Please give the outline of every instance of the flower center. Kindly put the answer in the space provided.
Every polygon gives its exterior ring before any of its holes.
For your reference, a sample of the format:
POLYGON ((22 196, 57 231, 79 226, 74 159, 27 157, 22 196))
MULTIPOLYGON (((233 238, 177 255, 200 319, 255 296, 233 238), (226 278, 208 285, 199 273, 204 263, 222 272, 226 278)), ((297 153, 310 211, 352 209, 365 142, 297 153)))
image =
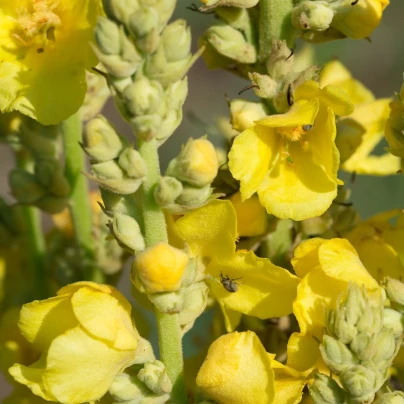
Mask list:
POLYGON ((303 135, 307 133, 312 127, 312 125, 300 125, 296 127, 282 127, 277 129, 278 133, 287 138, 288 140, 293 141, 297 141, 301 139, 303 135))
POLYGON ((40 53, 44 52, 44 48, 49 41, 55 41, 55 29, 61 25, 61 21, 57 14, 54 13, 55 3, 50 6, 47 0, 32 0, 26 8, 19 12, 19 16, 15 20, 15 26, 11 33, 12 38, 18 47, 24 47, 37 46, 37 52, 40 53))

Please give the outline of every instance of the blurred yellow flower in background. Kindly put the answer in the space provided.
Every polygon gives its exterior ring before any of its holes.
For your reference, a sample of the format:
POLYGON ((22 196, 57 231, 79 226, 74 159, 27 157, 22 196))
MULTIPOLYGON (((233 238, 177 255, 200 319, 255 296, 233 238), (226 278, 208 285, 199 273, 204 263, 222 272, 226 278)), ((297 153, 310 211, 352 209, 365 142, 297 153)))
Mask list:
POLYGON ((59 123, 77 111, 83 102, 86 92, 86 81, 85 70, 97 64, 89 43, 93 37, 93 29, 101 12, 100 0, 21 0, 17 2, 11 1, 1 1, 0 8, 0 110, 3 113, 17 110, 47 125, 59 123))
POLYGON ((339 163, 339 153, 335 143, 336 130, 335 115, 350 115, 353 111, 353 105, 343 90, 333 86, 325 86, 322 90, 316 82, 308 81, 297 88, 294 94, 295 102, 287 113, 269 116, 256 122, 254 126, 246 130, 236 137, 229 154, 229 167, 233 176, 240 181, 240 190, 243 201, 257 192, 261 203, 269 213, 284 219, 302 220, 323 214, 331 204, 337 193, 337 185, 342 183, 337 178, 339 163))
POLYGON ((41 301, 34 301, 23 306, 20 315, 19 326, 22 334, 34 347, 42 352, 40 359, 28 367, 17 363, 8 370, 16 381, 29 387, 33 393, 49 401, 73 404, 98 400, 106 393, 114 377, 134 361, 139 337, 130 317, 131 309, 129 302, 113 287, 89 282, 79 282, 67 286, 59 290, 57 296, 41 301))

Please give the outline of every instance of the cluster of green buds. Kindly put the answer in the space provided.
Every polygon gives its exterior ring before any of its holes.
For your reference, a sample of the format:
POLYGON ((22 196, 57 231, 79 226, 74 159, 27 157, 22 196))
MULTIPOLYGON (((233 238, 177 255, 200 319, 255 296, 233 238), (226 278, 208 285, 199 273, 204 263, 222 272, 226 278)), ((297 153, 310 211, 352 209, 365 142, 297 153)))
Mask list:
POLYGON ((10 206, 4 199, 0 197, 0 246, 8 245, 17 238, 18 238, 23 234, 25 229, 23 213, 20 206, 15 204, 10 206))
POLYGON ((388 321, 392 313, 385 313, 384 304, 385 296, 370 297, 365 290, 356 284, 350 284, 346 293, 338 299, 335 309, 328 311, 326 315, 326 333, 323 337, 320 349, 323 359, 332 372, 339 377, 340 386, 330 377, 323 375, 317 375, 313 384, 309 389, 314 403, 358 403, 372 402, 380 389, 388 378, 388 371, 401 345, 403 334, 403 328, 395 326, 396 321, 388 321))
POLYGON ((182 108, 188 89, 185 75, 198 56, 191 54, 191 33, 184 20, 178 20, 166 25, 175 7, 175 1, 171 0, 167 1, 161 0, 153 2, 142 0, 131 0, 124 2, 117 0, 104 0, 104 9, 108 17, 100 17, 95 32, 96 44, 95 51, 100 61, 106 70, 108 82, 122 116, 129 122, 136 136, 147 141, 156 138, 161 144, 175 131, 182 119, 182 108))
POLYGON ((54 126, 43 126, 37 122, 27 117, 21 117, 21 121, 17 128, 18 144, 14 145, 17 153, 20 157, 20 161, 29 161, 25 166, 21 166, 11 171, 9 178, 11 188, 13 195, 19 203, 30 205, 34 205, 49 213, 57 213, 63 210, 67 206, 68 198, 70 194, 70 185, 64 173, 64 166, 60 160, 61 149, 60 148, 60 139, 58 127, 54 126))
POLYGON ((182 149, 178 156, 172 160, 169 164, 164 177, 161 177, 159 184, 156 188, 154 194, 157 203, 170 213, 181 214, 193 209, 200 207, 220 195, 211 194, 213 190, 211 184, 218 172, 218 161, 215 149, 212 143, 203 137, 195 140, 191 138, 182 149))

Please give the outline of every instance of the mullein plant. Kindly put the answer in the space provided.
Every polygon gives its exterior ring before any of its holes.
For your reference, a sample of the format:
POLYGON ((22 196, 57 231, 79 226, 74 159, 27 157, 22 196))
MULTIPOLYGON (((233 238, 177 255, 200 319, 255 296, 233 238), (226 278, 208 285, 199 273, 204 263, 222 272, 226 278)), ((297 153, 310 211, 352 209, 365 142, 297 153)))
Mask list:
POLYGON ((381 20, 389 0, 206 0, 189 8, 203 14, 214 14, 216 18, 199 39, 199 50, 191 52, 191 32, 185 20, 171 20, 176 0, 23 0, 0 3, 0 138, 15 156, 15 166, 8 175, 13 200, 0 198, 0 368, 14 390, 4 403, 119 403, 136 404, 191 403, 205 404, 308 403, 381 404, 404 403, 404 350, 402 346, 404 317, 404 215, 401 209, 382 212, 364 221, 349 201, 350 191, 339 177, 339 169, 353 174, 384 176, 402 173, 404 154, 404 89, 390 98, 378 99, 337 60, 315 67, 308 47, 333 40, 368 39, 381 20), (211 69, 219 68, 247 79, 256 100, 228 99, 229 116, 188 139, 164 171, 160 169, 159 150, 181 124, 188 87, 187 73, 200 55, 211 69), (197 356, 184 359, 182 339, 204 312, 205 327, 197 356), (134 135, 126 139, 100 111, 110 96, 134 135), (157 328, 158 350, 153 345, 144 310, 152 310, 157 328), (132 286, 132 303, 115 287, 120 277, 132 286), (389 146, 382 155, 371 154, 385 136, 389 146), (41 215, 52 214, 52 228, 45 234, 41 215), (221 133, 223 143, 215 146, 208 137, 212 132, 221 133), (131 266, 130 275, 121 275, 127 261, 131 266), (296 49, 297 37, 309 44, 296 49), (90 180, 99 191, 89 191, 90 180))

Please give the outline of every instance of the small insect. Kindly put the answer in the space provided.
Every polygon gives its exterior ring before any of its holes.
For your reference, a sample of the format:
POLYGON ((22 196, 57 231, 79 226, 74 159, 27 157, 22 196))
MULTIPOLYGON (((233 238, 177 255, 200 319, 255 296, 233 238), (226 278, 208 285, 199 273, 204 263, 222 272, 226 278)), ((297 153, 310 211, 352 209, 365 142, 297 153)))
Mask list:
POLYGON ((309 124, 305 125, 304 126, 303 124, 302 129, 307 132, 308 131, 310 131, 313 127, 313 125, 309 124))
POLYGON ((238 291, 239 283, 235 282, 238 280, 242 279, 242 277, 238 278, 231 278, 227 275, 223 276, 222 271, 220 274, 220 281, 222 285, 228 292, 233 293, 237 292, 238 291))
POLYGON ((289 106, 292 106, 294 102, 293 94, 292 93, 292 85, 289 85, 287 91, 287 102, 289 106))

